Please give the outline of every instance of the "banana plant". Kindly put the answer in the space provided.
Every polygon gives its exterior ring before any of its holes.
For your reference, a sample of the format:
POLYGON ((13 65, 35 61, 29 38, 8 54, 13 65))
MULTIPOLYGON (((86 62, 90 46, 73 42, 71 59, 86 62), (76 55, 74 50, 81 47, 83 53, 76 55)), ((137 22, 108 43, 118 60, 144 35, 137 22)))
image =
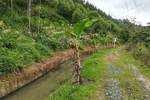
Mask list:
MULTIPOLYGON (((98 20, 96 19, 91 20, 87 19, 83 19, 85 20, 78 21, 78 23, 74 26, 73 31, 73 32, 68 31, 64 31, 52 33, 55 34, 53 36, 54 38, 58 37, 62 35, 69 35, 73 40, 74 38, 74 43, 76 47, 77 57, 79 66, 80 66, 79 51, 78 50, 80 42, 80 37, 85 27, 89 27, 90 26, 96 21, 98 20)), ((82 84, 83 82, 81 78, 80 81, 81 79, 80 83, 82 84)))
POLYGON ((102 42, 103 44, 103 48, 105 51, 105 45, 108 40, 109 35, 106 35, 106 37, 102 36, 103 38, 102 42))
MULTIPOLYGON (((108 38, 109 42, 110 40, 112 47, 114 42, 114 38, 112 34, 112 33, 108 32, 109 37, 108 38)), ((108 46, 108 43, 107 44, 108 46)))
POLYGON ((111 42, 112 47, 113 47, 114 41, 114 37, 109 37, 109 38, 111 42))
POLYGON ((96 49, 98 54, 98 50, 99 40, 100 35, 98 34, 93 34, 91 37, 91 39, 95 39, 96 41, 94 44, 94 45, 96 49))

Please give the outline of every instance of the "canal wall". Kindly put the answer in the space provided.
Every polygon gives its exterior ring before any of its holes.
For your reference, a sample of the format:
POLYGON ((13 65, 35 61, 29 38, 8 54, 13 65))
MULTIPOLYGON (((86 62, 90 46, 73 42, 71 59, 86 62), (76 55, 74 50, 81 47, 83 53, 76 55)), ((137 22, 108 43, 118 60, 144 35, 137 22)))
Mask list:
MULTIPOLYGON (((64 51, 60 51, 56 52, 54 56, 53 57, 49 57, 45 59, 38 63, 35 63, 30 66, 27 68, 21 68, 19 71, 15 72, 12 72, 12 75, 11 77, 4 80, 0 80, 0 98, 1 98, 18 89, 26 85, 40 77, 50 71, 57 66, 65 61, 66 61, 71 58, 73 57, 74 51, 76 49, 68 49, 64 51), (13 76, 14 73, 15 73, 15 76, 13 76)), ((96 50, 95 48, 88 46, 84 46, 84 49, 83 50, 79 50, 80 55, 83 55, 95 52, 96 50)), ((111 46, 107 47, 109 48, 113 47, 111 46)))

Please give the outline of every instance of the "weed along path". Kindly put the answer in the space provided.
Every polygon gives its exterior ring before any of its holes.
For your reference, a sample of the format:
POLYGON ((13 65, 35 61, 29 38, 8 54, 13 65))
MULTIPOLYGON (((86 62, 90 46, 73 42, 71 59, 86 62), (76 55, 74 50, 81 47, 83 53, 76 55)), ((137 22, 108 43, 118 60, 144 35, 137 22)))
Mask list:
POLYGON ((106 50, 105 51, 101 50, 97 53, 93 54, 86 62, 83 66, 82 69, 82 74, 84 79, 84 83, 83 85, 79 85, 75 84, 72 82, 74 80, 71 80, 66 83, 60 88, 48 97, 47 100, 66 100, 64 99, 71 100, 150 100, 150 83, 149 78, 142 74, 140 73, 143 73, 140 66, 140 62, 139 62, 132 58, 132 55, 124 50, 124 46, 119 46, 119 47, 106 50))

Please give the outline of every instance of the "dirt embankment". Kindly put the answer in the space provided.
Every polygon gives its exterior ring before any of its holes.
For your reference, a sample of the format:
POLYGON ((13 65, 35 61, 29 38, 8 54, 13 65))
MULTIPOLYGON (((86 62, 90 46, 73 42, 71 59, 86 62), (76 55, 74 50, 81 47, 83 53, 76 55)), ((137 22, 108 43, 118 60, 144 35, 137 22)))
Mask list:
MULTIPOLYGON (((73 57, 73 54, 75 49, 69 49, 65 51, 62 51, 56 52, 55 56, 47 58, 43 60, 39 63, 35 63, 31 65, 31 66, 27 68, 23 68, 18 71, 17 73, 20 73, 15 75, 15 76, 8 79, 2 80, 0 80, 0 98, 1 98, 18 89, 33 81, 34 80, 50 71, 52 69, 60 64, 65 61, 73 57)), ((88 46, 84 47, 84 50, 79 50, 81 56, 82 55, 92 53, 96 51, 96 49, 88 46)), ((110 46, 107 48, 111 48, 113 46, 110 46)))

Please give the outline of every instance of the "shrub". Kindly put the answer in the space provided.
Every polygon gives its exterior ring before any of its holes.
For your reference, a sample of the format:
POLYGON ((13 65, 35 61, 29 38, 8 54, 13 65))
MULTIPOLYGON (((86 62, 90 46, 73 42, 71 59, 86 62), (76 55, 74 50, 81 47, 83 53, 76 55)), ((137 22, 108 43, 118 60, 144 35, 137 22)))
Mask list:
POLYGON ((82 50, 83 50, 83 47, 80 43, 79 45, 79 49, 82 50))
POLYGON ((99 22, 97 22, 94 26, 94 31, 98 33, 99 31, 103 29, 103 27, 101 23, 99 22))
POLYGON ((15 59, 13 59, 17 57, 17 53, 9 50, 6 48, 0 48, 0 72, 3 72, 4 74, 11 71, 12 70, 14 70, 18 68, 16 67, 15 67, 17 63, 15 59))
POLYGON ((46 46, 55 51, 60 50, 65 50, 63 46, 56 40, 54 39, 49 39, 51 40, 47 39, 41 43, 46 46))
POLYGON ((73 42, 71 41, 69 36, 64 35, 62 36, 61 36, 57 39, 63 47, 65 49, 69 48, 69 44, 73 42))
MULTIPOLYGON (((16 48, 17 44, 17 38, 21 36, 20 34, 17 34, 13 31, 12 31, 8 33, 2 33, 0 34, 1 38, 0 40, 2 48, 3 47, 5 47, 9 49, 12 49, 16 48)), ((6 29, 5 31, 7 31, 6 29)))
POLYGON ((47 47, 42 44, 37 42, 34 46, 39 52, 40 54, 46 56, 50 56, 51 54, 50 48, 47 47))
MULTIPOLYGON (((32 56, 32 61, 35 61, 36 62, 40 60, 41 59, 40 52, 39 54, 38 50, 36 50, 34 46, 31 44, 32 45, 28 44, 18 44, 17 49, 17 50, 21 53, 27 52, 28 54, 28 55, 32 56)), ((29 61, 29 63, 30 63, 30 62, 29 61)))
POLYGON ((89 40, 85 40, 81 42, 81 44, 86 45, 95 45, 93 44, 97 41, 95 39, 91 39, 89 40))
POLYGON ((149 66, 150 64, 150 57, 149 53, 150 51, 146 48, 144 43, 138 43, 137 45, 133 50, 133 57, 137 59, 141 59, 140 60, 145 63, 143 64, 149 66))
POLYGON ((1 33, 0 36, 0 47, 1 45, 0 52, 0 73, 4 73, 4 74, 12 71, 13 70, 20 69, 18 68, 29 66, 31 63, 41 61, 39 60, 43 58, 43 56, 48 56, 52 55, 52 53, 50 49, 51 48, 61 49, 61 47, 60 43, 55 40, 56 41, 51 41, 47 42, 50 43, 50 48, 46 46, 39 42, 36 43, 33 39, 26 36, 22 35, 19 33, 13 30, 10 31, 10 32, 3 34, 5 33, 1 33))

